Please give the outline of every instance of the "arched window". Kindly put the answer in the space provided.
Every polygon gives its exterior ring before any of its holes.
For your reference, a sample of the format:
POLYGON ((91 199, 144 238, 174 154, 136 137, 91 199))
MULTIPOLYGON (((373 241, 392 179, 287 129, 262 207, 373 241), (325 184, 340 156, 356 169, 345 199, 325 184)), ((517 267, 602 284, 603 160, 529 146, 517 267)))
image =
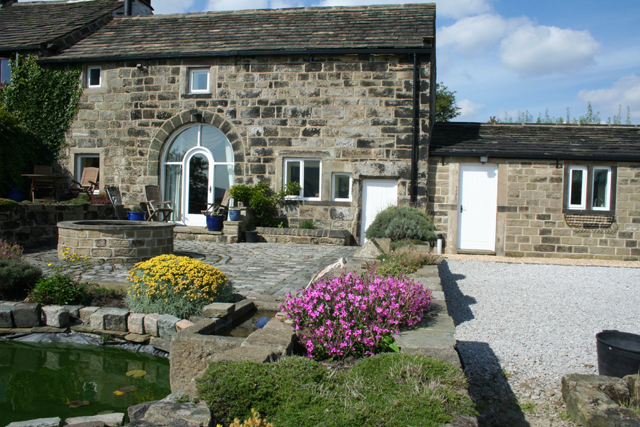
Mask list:
POLYGON ((213 126, 201 124, 186 126, 179 130, 166 146, 163 152, 162 177, 164 200, 171 200, 174 211, 172 220, 189 225, 205 225, 205 218, 201 211, 205 211, 210 203, 220 203, 226 190, 233 184, 234 164, 234 156, 232 146, 223 132, 213 126))

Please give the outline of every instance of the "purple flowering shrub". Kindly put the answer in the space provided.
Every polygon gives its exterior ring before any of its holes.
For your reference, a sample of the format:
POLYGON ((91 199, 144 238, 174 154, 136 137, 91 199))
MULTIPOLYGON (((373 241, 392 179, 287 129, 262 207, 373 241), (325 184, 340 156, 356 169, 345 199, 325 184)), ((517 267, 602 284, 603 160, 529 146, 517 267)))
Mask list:
POLYGON ((404 277, 400 278, 378 276, 371 271, 362 275, 350 273, 337 277, 322 280, 299 292, 298 296, 289 295, 281 308, 294 323, 306 347, 308 356, 320 360, 328 358, 341 359, 351 355, 355 356, 370 355, 387 350, 395 344, 390 338, 399 333, 401 328, 411 326, 420 321, 424 312, 428 310, 431 299, 431 290, 424 289, 422 285, 404 277))
POLYGON ((23 250, 21 246, 17 244, 13 244, 0 239, 0 259, 4 259, 13 260, 20 262, 22 255, 23 250))

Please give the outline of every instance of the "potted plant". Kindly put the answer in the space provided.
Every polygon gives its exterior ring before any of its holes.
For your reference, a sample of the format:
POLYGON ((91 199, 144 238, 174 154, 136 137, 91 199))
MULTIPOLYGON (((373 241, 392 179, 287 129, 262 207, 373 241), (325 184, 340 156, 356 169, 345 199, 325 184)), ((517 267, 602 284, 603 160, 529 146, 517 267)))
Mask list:
POLYGON ((239 221, 241 218, 241 209, 237 207, 233 208, 230 208, 229 211, 229 220, 232 221, 239 221))
POLYGON ((225 215, 220 213, 222 208, 219 208, 205 214, 206 218, 206 226, 209 231, 222 231, 225 218, 225 215))
POLYGON ((140 205, 135 205, 131 208, 131 212, 127 212, 127 217, 129 220, 136 221, 145 221, 146 219, 146 213, 144 208, 140 205))

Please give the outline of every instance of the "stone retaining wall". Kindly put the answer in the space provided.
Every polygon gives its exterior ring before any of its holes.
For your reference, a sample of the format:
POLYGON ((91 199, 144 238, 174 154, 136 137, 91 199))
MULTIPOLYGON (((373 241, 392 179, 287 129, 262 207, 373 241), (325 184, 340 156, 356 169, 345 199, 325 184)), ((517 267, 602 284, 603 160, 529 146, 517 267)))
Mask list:
POLYGON ((256 229, 260 238, 269 243, 294 243, 313 244, 343 246, 348 246, 356 242, 351 233, 347 230, 311 229, 284 228, 262 227, 257 227, 256 229))
POLYGON ((58 240, 58 232, 57 223, 63 221, 94 220, 106 220, 115 219, 114 208, 110 205, 73 205, 51 204, 20 204, 10 211, 6 212, 0 212, 0 238, 13 243, 17 243, 25 248, 39 248, 45 246, 54 246, 58 240))

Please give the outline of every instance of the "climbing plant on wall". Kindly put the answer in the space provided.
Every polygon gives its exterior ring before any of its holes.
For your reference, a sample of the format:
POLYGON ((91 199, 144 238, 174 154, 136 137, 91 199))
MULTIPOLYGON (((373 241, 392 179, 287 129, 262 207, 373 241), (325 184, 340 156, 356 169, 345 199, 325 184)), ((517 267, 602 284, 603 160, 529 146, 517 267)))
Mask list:
POLYGON ((38 65, 34 56, 24 57, 20 56, 15 60, 11 61, 11 83, 0 91, 0 101, 6 110, 19 119, 24 128, 35 135, 41 142, 46 150, 54 157, 58 156, 61 148, 65 143, 64 134, 70 126, 77 111, 77 104, 83 89, 79 83, 81 71, 79 68, 43 67, 38 65))

